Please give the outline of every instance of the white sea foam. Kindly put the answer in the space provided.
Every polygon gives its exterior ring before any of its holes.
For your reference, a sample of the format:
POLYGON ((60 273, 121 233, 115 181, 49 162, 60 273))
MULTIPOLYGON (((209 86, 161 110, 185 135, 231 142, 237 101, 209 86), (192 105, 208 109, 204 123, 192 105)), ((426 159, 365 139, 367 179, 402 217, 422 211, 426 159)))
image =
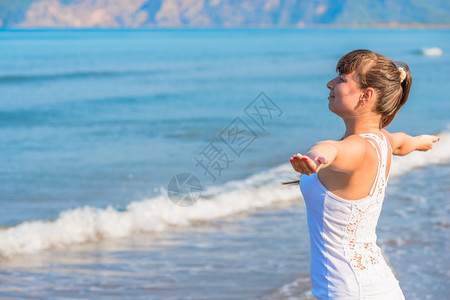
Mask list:
MULTIPOLYGON (((11 257, 18 254, 32 253, 51 248, 63 248, 72 244, 100 240, 98 239, 124 237, 139 232, 159 232, 167 230, 175 226, 188 226, 198 222, 209 221, 258 208, 270 206, 276 203, 293 201, 302 199, 297 186, 283 186, 279 183, 296 177, 295 173, 287 163, 270 170, 256 174, 244 180, 230 182, 220 186, 216 186, 206 189, 203 197, 192 207, 179 207, 173 204, 164 191, 158 197, 131 202, 124 211, 118 211, 111 207, 103 209, 88 206, 62 212, 55 221, 29 221, 10 228, 0 229, 0 257, 11 257)), ((395 157, 393 161, 391 176, 399 176, 417 168, 438 164, 450 164, 450 132, 440 134, 441 141, 435 144, 434 149, 428 152, 417 152, 405 157, 395 157)))
POLYGON ((102 209, 87 206, 62 212, 55 221, 31 221, 22 223, 16 226, 0 230, 0 257, 10 257, 18 254, 33 253, 44 249, 55 248, 61 248, 72 244, 98 240, 104 238, 114 238, 123 237, 138 232, 158 232, 166 230, 174 226, 188 226, 194 223, 216 219, 256 208, 266 207, 278 202, 285 202, 300 198, 297 187, 288 187, 280 188, 280 183, 273 180, 275 175, 287 169, 289 169, 284 165, 267 172, 261 173, 242 181, 231 182, 221 187, 216 187, 206 190, 206 198, 198 201, 193 207, 179 207, 173 204, 164 192, 159 197, 132 202, 128 205, 125 211, 118 211, 110 207, 102 209), (258 186, 263 180, 266 184, 258 186))
POLYGON ((431 47, 429 48, 423 48, 421 49, 421 53, 426 56, 441 56, 443 53, 442 49, 437 47, 431 47))

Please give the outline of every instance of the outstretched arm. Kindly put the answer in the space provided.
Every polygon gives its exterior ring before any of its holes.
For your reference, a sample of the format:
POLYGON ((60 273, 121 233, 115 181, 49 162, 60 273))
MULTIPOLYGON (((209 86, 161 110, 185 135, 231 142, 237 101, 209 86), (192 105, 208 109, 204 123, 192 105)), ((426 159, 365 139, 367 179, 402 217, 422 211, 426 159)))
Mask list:
POLYGON ((422 151, 427 151, 433 148, 434 143, 440 140, 439 137, 432 135, 425 135, 411 136, 406 134, 402 132, 394 133, 389 133, 384 130, 382 131, 388 136, 392 146, 392 150, 394 155, 404 156, 410 153, 415 150, 422 151))
POLYGON ((295 171, 308 175, 318 172, 321 168, 330 167, 337 171, 345 172, 354 170, 358 167, 364 157, 365 149, 366 145, 360 141, 361 137, 350 137, 342 141, 324 141, 316 144, 304 155, 298 153, 290 158, 291 164, 295 171))
POLYGON ((322 167, 327 166, 333 163, 337 154, 337 148, 332 142, 328 141, 323 141, 325 142, 320 142, 315 145, 304 155, 298 153, 292 156, 290 159, 291 164, 295 171, 299 172, 303 174, 309 175, 313 173, 317 173, 322 167))

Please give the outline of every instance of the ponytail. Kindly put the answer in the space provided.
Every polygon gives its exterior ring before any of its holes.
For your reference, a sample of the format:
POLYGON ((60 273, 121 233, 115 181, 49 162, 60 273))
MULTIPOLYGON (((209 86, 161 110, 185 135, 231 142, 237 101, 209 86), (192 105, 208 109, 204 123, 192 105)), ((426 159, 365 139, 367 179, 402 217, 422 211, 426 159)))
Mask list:
POLYGON ((399 79, 399 85, 397 93, 395 93, 390 101, 383 101, 379 99, 377 104, 375 108, 376 111, 381 114, 380 128, 383 128, 387 126, 391 123, 399 109, 405 104, 408 98, 410 89, 412 84, 412 79, 408 65, 402 62, 395 62, 398 67, 399 79))

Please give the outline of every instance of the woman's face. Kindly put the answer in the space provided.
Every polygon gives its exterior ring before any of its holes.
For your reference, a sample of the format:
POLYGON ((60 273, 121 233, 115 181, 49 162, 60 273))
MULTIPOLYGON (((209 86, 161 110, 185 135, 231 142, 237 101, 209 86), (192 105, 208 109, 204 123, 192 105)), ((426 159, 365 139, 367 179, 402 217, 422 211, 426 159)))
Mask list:
POLYGON ((342 117, 345 117, 353 114, 360 105, 360 99, 363 93, 363 92, 359 87, 356 81, 355 72, 348 74, 338 74, 338 76, 327 83, 327 87, 330 91, 328 99, 329 101, 329 109, 334 113, 342 117))

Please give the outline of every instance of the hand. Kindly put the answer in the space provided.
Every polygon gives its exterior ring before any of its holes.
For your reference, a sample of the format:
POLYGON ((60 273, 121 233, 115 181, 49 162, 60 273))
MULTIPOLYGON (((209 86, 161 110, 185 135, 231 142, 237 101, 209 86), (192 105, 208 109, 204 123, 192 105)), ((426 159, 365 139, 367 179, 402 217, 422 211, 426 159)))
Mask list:
POLYGON ((302 155, 298 153, 290 158, 291 165, 293 166, 294 170, 303 174, 310 175, 313 173, 317 173, 323 165, 327 164, 328 162, 327 158, 319 151, 310 151, 306 155, 302 155))
POLYGON ((439 137, 432 135, 421 135, 416 137, 418 140, 418 146, 416 149, 416 150, 423 151, 427 151, 433 148, 435 142, 437 142, 441 139, 439 137))

